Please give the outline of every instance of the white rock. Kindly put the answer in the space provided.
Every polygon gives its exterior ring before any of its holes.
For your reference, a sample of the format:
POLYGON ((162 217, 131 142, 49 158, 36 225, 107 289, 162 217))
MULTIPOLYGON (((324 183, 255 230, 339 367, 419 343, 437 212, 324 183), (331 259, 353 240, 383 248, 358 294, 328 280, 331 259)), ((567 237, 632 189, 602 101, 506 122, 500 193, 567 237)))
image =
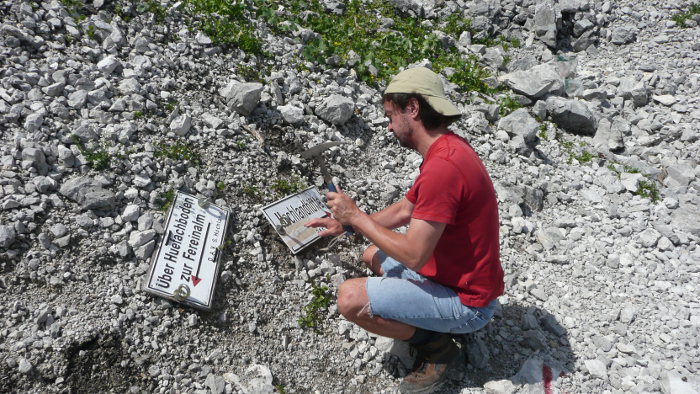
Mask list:
POLYGON ((607 380, 608 375, 607 374, 607 370, 606 366, 602 361, 595 359, 591 360, 585 360, 584 363, 589 373, 593 376, 607 380))
POLYGON ((277 107, 285 121, 290 124, 298 124, 304 122, 304 112, 302 108, 290 104, 286 105, 277 107))
POLYGON ((187 134, 191 127, 191 116, 187 114, 184 114, 177 117, 171 121, 170 126, 170 130, 179 136, 183 136, 187 134))
POLYGON ((139 213, 140 209, 138 205, 134 204, 130 204, 125 207, 125 208, 121 216, 122 220, 125 222, 131 222, 137 220, 139 216, 139 213))
POLYGON ((155 230, 151 229, 143 231, 133 231, 130 235, 128 243, 132 248, 136 248, 145 244, 154 238, 156 234, 155 230))
POLYGON ((661 104, 669 107, 676 103, 676 101, 677 101, 675 97, 671 95, 653 95, 652 98, 655 101, 661 104))
POLYGON ((112 73, 121 63, 113 55, 109 55, 101 60, 97 63, 97 67, 104 75, 108 75, 112 73))

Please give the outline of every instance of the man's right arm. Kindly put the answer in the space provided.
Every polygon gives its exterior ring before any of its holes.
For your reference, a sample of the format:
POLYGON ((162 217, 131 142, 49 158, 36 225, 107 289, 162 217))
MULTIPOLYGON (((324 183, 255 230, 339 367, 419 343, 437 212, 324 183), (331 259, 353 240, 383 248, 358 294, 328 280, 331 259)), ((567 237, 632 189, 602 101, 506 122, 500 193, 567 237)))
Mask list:
POLYGON ((389 229, 394 229, 409 224, 414 205, 404 197, 399 201, 391 205, 380 211, 374 213, 369 216, 380 225, 389 229))

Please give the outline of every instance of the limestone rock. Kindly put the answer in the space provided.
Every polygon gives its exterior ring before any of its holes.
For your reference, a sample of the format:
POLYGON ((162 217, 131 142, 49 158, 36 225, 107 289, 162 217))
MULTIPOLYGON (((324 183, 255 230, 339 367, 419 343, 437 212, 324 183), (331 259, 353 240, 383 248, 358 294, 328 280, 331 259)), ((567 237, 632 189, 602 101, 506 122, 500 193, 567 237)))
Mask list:
POLYGON ((315 112, 320 118, 330 123, 337 125, 341 125, 348 121, 352 117, 354 109, 354 102, 349 98, 336 94, 330 96, 325 99, 316 107, 315 112))
POLYGON ((552 119, 558 126, 567 131, 577 134, 592 136, 595 134, 597 127, 597 121, 595 116, 588 106, 579 100, 565 99, 557 97, 551 97, 547 99, 547 109, 552 119))
POLYGON ((533 23, 533 28, 536 35, 544 44, 551 48, 556 48, 556 39, 557 33, 556 18, 554 2, 551 0, 538 1, 535 7, 535 11, 533 23))
POLYGON ((561 92, 563 85, 563 81, 561 76, 554 65, 550 63, 545 63, 533 67, 525 71, 519 70, 499 77, 499 80, 515 92, 526 96, 531 99, 537 99, 548 94, 555 94, 561 92))
POLYGON ((80 176, 69 180, 64 183, 59 190, 60 194, 80 204, 83 209, 98 211, 108 210, 113 208, 115 197, 114 193, 105 189, 97 182, 92 178, 85 176, 80 176))
POLYGON ((251 83, 236 83, 230 86, 225 97, 230 108, 232 110, 244 116, 248 116, 260 102, 263 85, 257 82, 253 82, 251 83))
POLYGON ((302 108, 290 104, 277 107, 285 121, 290 124, 298 124, 304 122, 304 112, 302 108))

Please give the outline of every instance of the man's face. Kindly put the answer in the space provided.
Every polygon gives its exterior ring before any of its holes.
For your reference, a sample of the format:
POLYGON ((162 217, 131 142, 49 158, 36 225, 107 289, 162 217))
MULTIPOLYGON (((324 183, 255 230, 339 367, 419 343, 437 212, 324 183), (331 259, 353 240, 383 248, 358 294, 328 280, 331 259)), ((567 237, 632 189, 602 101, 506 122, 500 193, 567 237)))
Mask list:
POLYGON ((413 130, 410 124, 410 117, 406 110, 401 111, 400 107, 393 102, 385 100, 384 105, 385 114, 389 120, 388 127, 387 125, 388 131, 393 133, 401 145, 408 148, 414 148, 414 144, 411 137, 413 133, 413 130))

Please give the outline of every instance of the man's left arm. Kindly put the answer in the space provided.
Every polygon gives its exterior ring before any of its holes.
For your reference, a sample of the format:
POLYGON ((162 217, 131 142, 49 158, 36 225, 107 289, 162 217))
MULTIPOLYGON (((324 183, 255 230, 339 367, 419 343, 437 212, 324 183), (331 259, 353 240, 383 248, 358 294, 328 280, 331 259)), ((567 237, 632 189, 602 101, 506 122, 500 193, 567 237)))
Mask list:
POLYGON ((413 218, 410 221, 408 230, 405 234, 392 231, 375 221, 367 214, 361 211, 349 196, 342 193, 327 193, 327 204, 333 213, 336 220, 343 224, 352 225, 355 230, 363 235, 388 255, 415 271, 420 270, 430 257, 446 226, 444 223, 413 218))
POLYGON ((392 231, 376 223, 366 214, 362 212, 349 222, 352 226, 388 255, 412 270, 417 272, 424 266, 432 254, 446 226, 444 223, 411 218, 407 233, 400 233, 392 231))

